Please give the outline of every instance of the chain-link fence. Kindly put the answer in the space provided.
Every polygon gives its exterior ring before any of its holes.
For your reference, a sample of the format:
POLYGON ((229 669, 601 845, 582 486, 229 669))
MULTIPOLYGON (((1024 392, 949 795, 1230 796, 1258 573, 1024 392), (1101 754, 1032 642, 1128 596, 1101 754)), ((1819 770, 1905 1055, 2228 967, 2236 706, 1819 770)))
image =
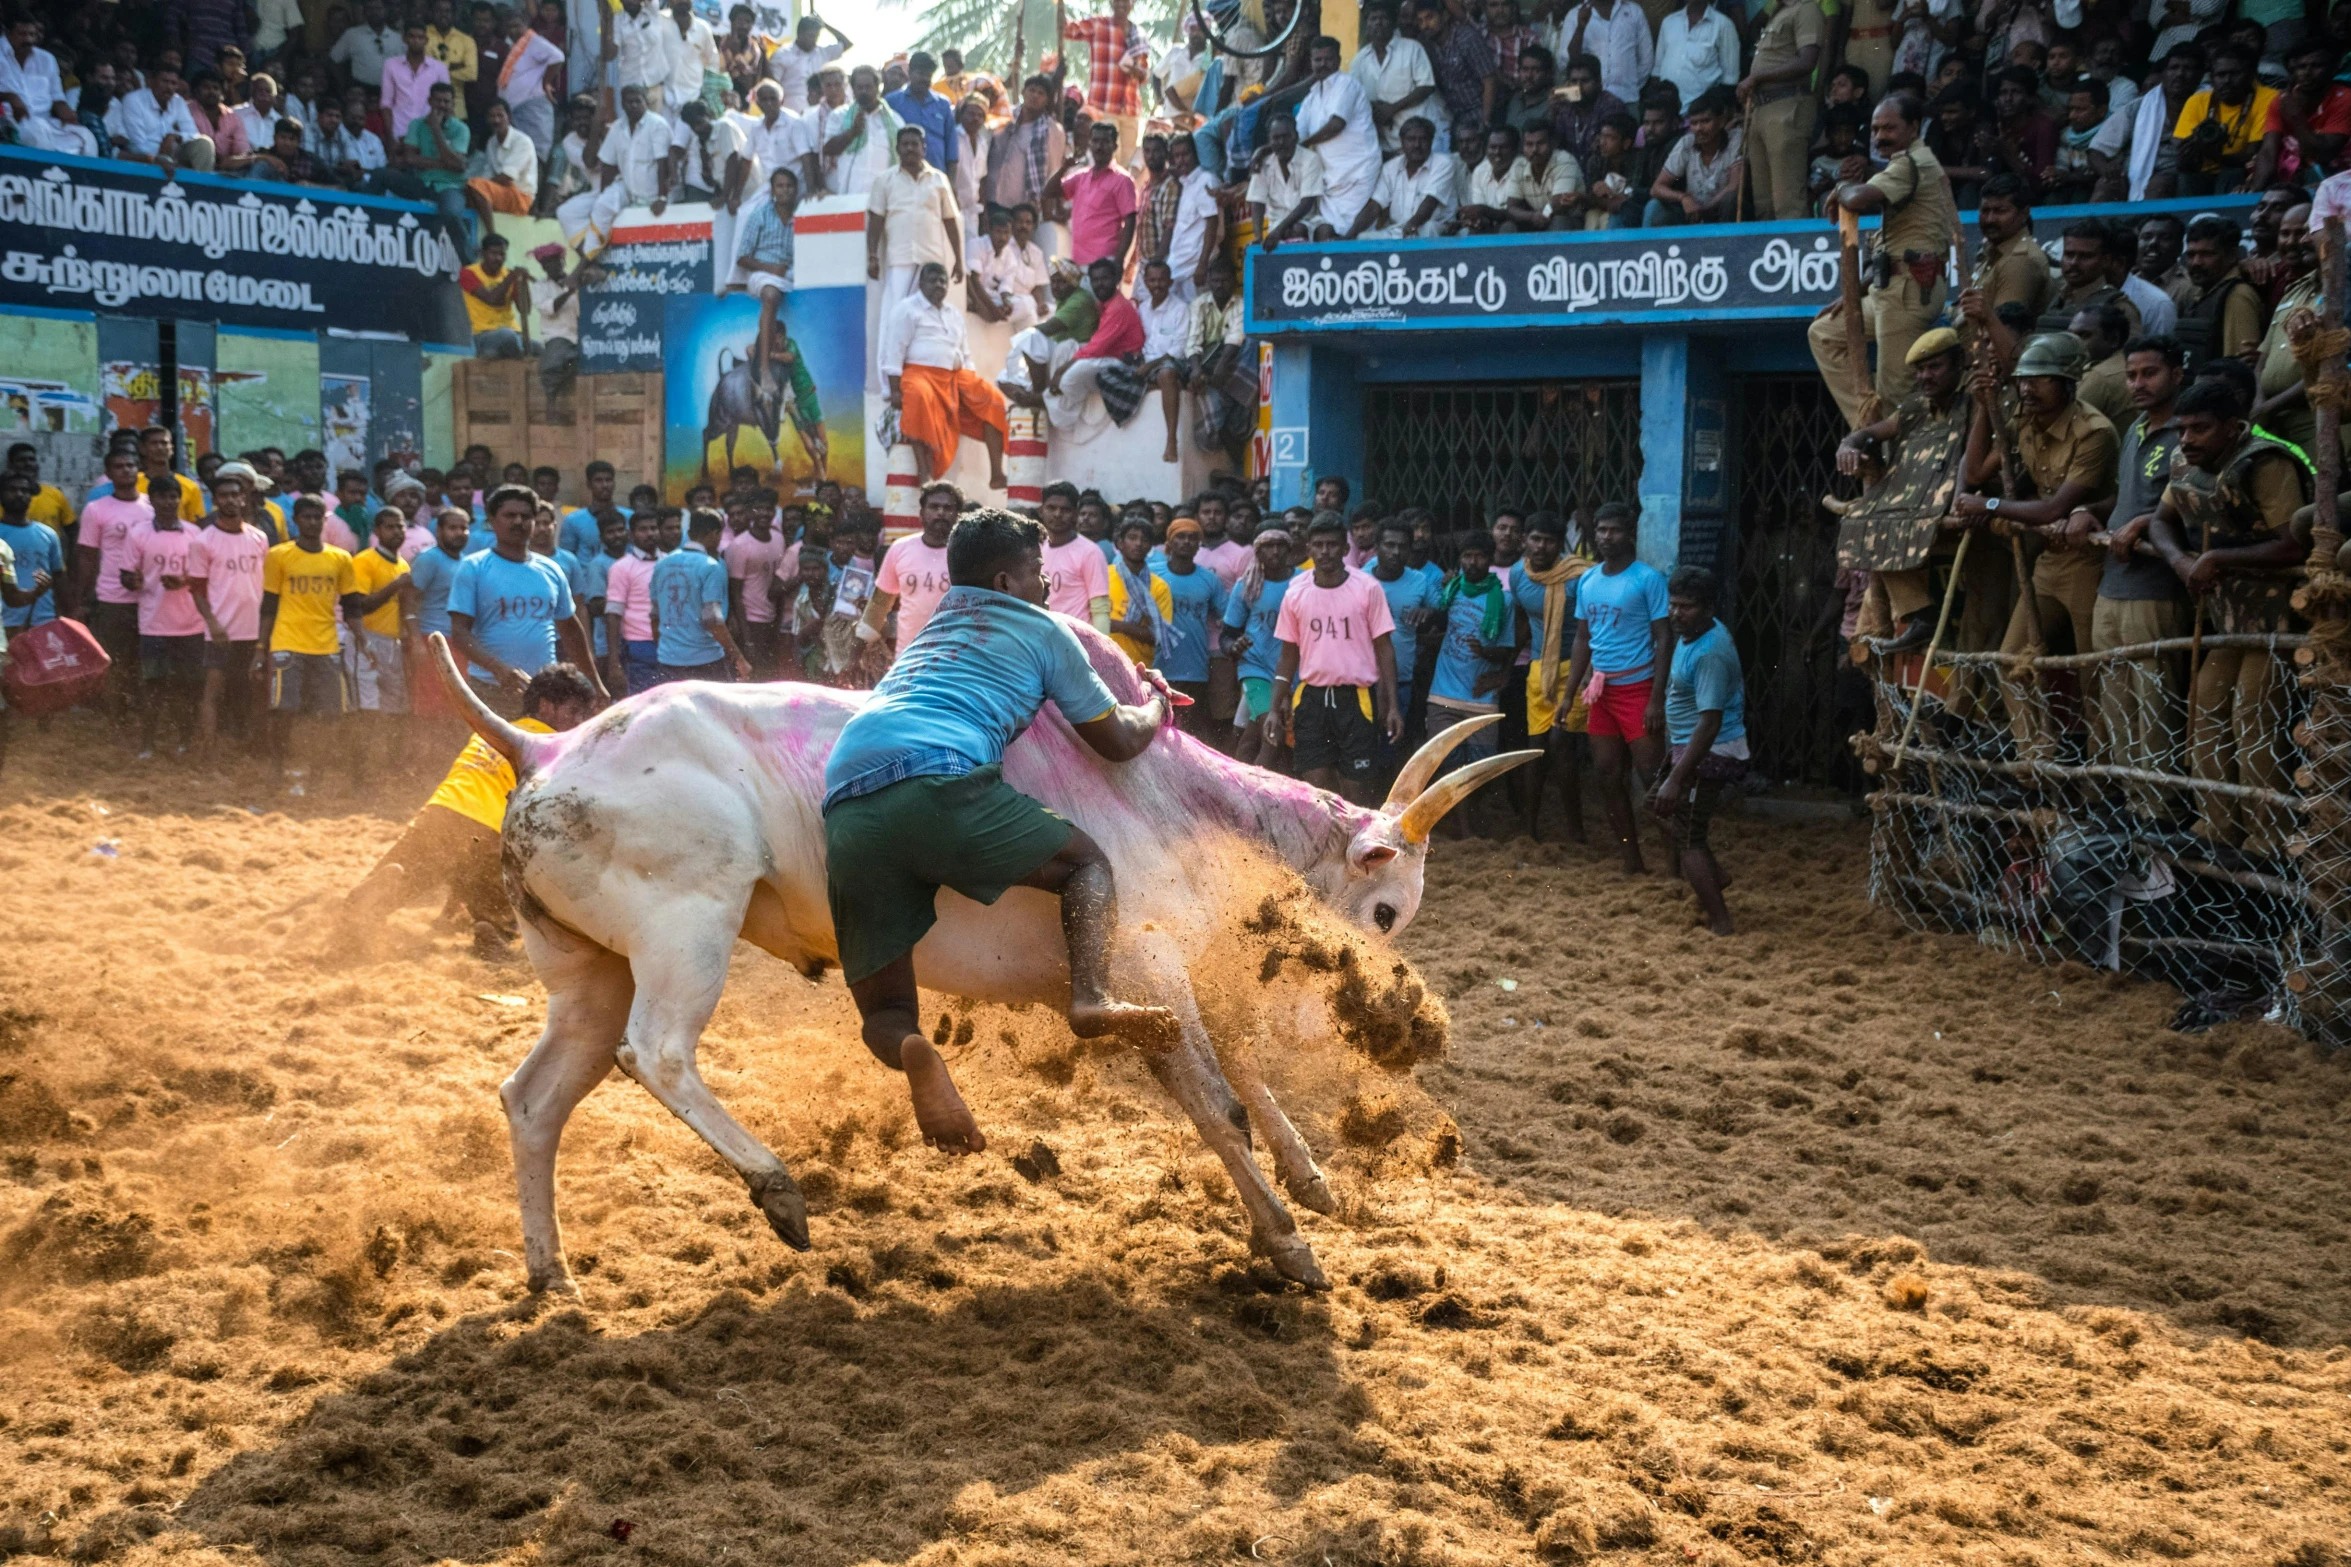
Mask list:
POLYGON ((2191 633, 2088 654, 2026 658, 1983 652, 1883 659, 1876 676, 1876 726, 1853 743, 1875 778, 1871 897, 1912 924, 1970 931, 1989 946, 2164 979, 2182 992, 2184 1026, 2258 1014, 2321 1038, 2334 1036, 2335 971, 2345 955, 2342 849, 2329 828, 2342 817, 2339 794, 2320 785, 2311 764, 2314 716, 2311 638, 2298 634, 2191 633))

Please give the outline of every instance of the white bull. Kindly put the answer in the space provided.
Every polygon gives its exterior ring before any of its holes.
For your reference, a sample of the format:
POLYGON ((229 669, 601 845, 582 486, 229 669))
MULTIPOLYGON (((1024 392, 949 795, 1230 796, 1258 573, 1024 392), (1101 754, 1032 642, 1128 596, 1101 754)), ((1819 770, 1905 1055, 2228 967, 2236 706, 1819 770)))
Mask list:
MULTIPOLYGON (((550 998, 539 1044, 500 1089, 510 1125, 530 1289, 574 1291, 552 1202, 557 1145, 568 1114, 617 1064, 734 1166, 781 1240, 800 1250, 810 1244, 801 1193, 782 1162, 719 1103, 697 1072, 697 1043, 720 998, 738 936, 813 977, 838 960, 826 897, 822 778, 832 744, 863 696, 808 684, 673 684, 628 700, 565 735, 531 735, 495 715, 473 695, 435 635, 441 678, 476 732, 513 762, 519 779, 504 821, 504 868, 530 959, 550 998)), ((1428 833, 1445 812, 1482 783, 1537 754, 1497 755, 1436 780, 1444 756, 1487 719, 1454 726, 1415 755, 1378 811, 1227 758, 1170 727, 1141 756, 1120 765, 1098 759, 1049 704, 1004 756, 1005 781, 1080 825, 1110 860, 1122 912, 1113 976, 1120 996, 1175 1011, 1182 1039, 1148 1064, 1224 1164, 1252 1221, 1252 1244, 1297 1283, 1325 1284, 1309 1246, 1251 1158, 1244 1101, 1267 1139, 1285 1187, 1308 1208, 1329 1212, 1333 1201, 1306 1145, 1237 1051, 1235 1095, 1204 1029, 1187 970, 1235 909, 1231 846, 1286 864, 1346 922, 1373 933, 1401 929, 1418 908, 1428 833)), ((1016 887, 990 908, 941 890, 938 921, 913 954, 923 987, 980 1002, 1068 1005, 1066 945, 1053 896, 1016 887)), ((1072 623, 1097 670, 1122 702, 1143 701, 1146 689, 1123 653, 1090 626, 1072 623)))

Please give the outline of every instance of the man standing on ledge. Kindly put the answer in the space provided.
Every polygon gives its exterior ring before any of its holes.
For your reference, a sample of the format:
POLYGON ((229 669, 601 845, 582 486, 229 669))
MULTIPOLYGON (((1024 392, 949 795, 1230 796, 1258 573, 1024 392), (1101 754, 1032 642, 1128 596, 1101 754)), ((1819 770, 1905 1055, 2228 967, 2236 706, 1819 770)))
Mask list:
MULTIPOLYGON (((1894 94, 1878 105, 1871 120, 1872 145, 1886 165, 1868 180, 1840 185, 1830 194, 1827 216, 1835 217, 1840 210, 1882 218, 1874 254, 1883 260, 1861 305, 1865 333, 1877 346, 1876 396, 1889 411, 1911 392, 1913 377, 1907 351, 1942 311, 1945 293, 1944 272, 1957 217, 1942 166, 1920 137, 1924 108, 1914 96, 1894 94)), ((1862 392, 1858 367, 1850 366, 1842 301, 1816 316, 1807 333, 1817 366, 1851 427, 1861 424, 1862 392)))
POLYGON ((1079 1038, 1114 1036, 1150 1049, 1174 1044, 1177 1024, 1168 1010, 1112 1001, 1108 994, 1109 953, 1117 922, 1111 866, 1091 837, 1002 781, 1004 750, 1051 699, 1088 747, 1114 763, 1143 754, 1169 720, 1164 687, 1150 671, 1142 676, 1157 689, 1140 705, 1123 707, 1094 671, 1073 630, 1045 609, 1039 525, 1000 511, 980 510, 957 522, 947 546, 950 587, 926 626, 909 641, 866 705, 844 725, 826 767, 824 809, 829 903, 842 969, 860 1013, 865 1044, 884 1065, 905 1073, 924 1142, 951 1153, 980 1153, 986 1143, 936 1050, 921 1032, 914 948, 935 922, 940 886, 989 906, 1015 885, 1059 895, 1072 984, 1067 1019, 1079 1038))

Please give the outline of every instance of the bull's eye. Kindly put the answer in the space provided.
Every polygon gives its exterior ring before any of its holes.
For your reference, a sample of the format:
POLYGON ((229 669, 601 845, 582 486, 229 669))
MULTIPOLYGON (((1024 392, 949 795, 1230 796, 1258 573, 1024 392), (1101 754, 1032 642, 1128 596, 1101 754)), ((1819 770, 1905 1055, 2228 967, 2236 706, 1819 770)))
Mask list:
POLYGON ((1391 931, 1396 923, 1397 912, 1391 904, 1381 903, 1374 908, 1374 919, 1378 929, 1384 933, 1391 931))

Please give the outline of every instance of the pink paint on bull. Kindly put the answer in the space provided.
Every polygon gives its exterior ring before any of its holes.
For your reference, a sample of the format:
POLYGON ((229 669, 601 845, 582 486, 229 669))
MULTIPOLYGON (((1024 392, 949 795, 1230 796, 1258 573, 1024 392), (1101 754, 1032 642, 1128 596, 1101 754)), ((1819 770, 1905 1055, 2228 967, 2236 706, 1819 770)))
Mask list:
MULTIPOLYGON (((528 735, 490 712, 462 680, 439 637, 430 638, 444 686, 476 732, 517 766, 503 850, 530 958, 550 997, 540 1043, 499 1090, 510 1120, 530 1287, 574 1291, 553 1209, 556 1144, 571 1109, 617 1065, 689 1125, 744 1178, 755 1202, 787 1245, 808 1246, 806 1210, 784 1163, 719 1103, 695 1068, 695 1049, 721 994, 738 937, 815 976, 837 960, 826 895, 821 779, 832 744, 863 696, 800 683, 674 685, 627 700, 563 738, 528 735)), ((1256 1125, 1292 1198, 1322 1212, 1336 1207, 1307 1146, 1243 1058, 1230 1082, 1202 1023, 1189 971, 1243 900, 1245 859, 1280 861, 1350 924, 1370 933, 1402 928, 1417 908, 1428 835, 1449 806, 1533 752, 1488 759, 1434 781, 1447 751, 1491 717, 1455 727, 1416 753, 1376 812, 1230 760, 1169 727, 1126 764, 1104 764, 1049 706, 1005 753, 1006 780, 1085 830, 1113 864, 1121 910, 1113 977, 1120 992, 1175 1014, 1180 1040, 1144 1060, 1221 1161, 1252 1221, 1252 1244, 1293 1280, 1320 1288, 1322 1270, 1253 1157, 1247 1127, 1256 1125)), ((914 950, 924 988, 980 1001, 1067 1006, 1070 982, 1057 898, 1018 887, 987 908, 941 890, 937 923, 914 950)), ((1094 667, 1124 701, 1141 697, 1144 682, 1106 636, 1072 623, 1094 667)))

